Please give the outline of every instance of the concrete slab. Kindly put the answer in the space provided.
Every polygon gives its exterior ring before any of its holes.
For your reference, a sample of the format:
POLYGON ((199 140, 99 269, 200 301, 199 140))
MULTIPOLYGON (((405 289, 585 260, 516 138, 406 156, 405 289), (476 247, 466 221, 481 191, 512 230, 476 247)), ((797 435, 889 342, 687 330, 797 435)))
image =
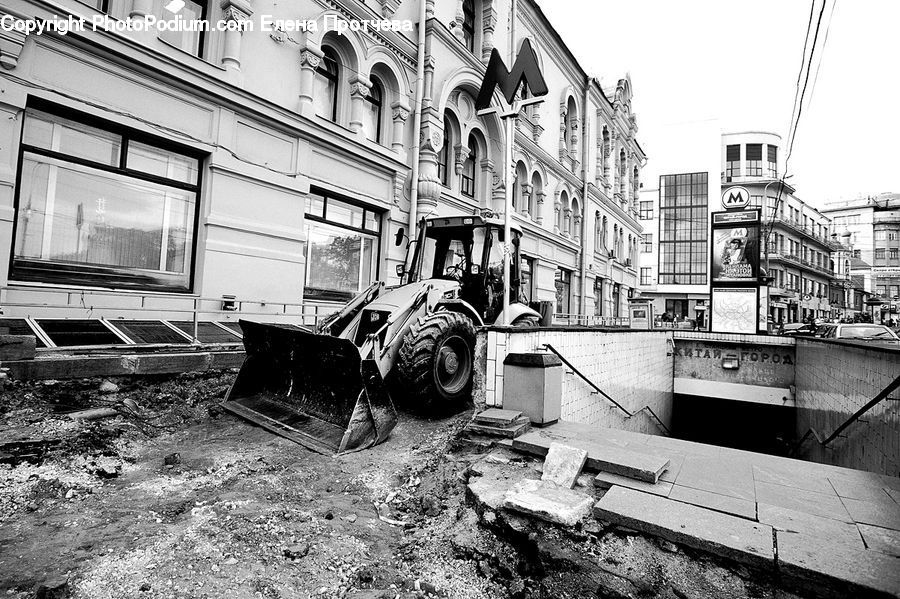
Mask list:
POLYGON ((755 501, 756 497, 752 470, 750 465, 745 463, 735 463, 719 460, 718 458, 706 456, 688 455, 685 459, 680 471, 675 480, 675 484, 748 501, 755 501))
POLYGON ((900 570, 897 559, 877 552, 851 549, 834 544, 812 543, 805 536, 782 532, 776 532, 778 552, 778 568, 781 575, 786 581, 805 591, 831 597, 895 597, 900 595, 900 570))
POLYGON ((675 439, 670 437, 658 436, 649 436, 646 443, 650 446, 656 446, 674 450, 689 455, 698 455, 714 457, 718 457, 720 453, 720 448, 716 446, 675 439))
POLYGON ((758 502, 794 510, 808 514, 848 522, 853 522, 837 494, 819 493, 785 486, 761 482, 756 482, 756 496, 758 502))
POLYGON ((614 486, 595 504, 594 513, 598 519, 622 525, 690 547, 758 567, 769 568, 773 566, 775 557, 771 527, 707 509, 620 487, 614 486))
POLYGON ((885 488, 885 490, 890 497, 900 506, 900 491, 892 488, 885 488))
POLYGON ((466 430, 475 433, 497 437, 506 438, 514 438, 526 433, 530 427, 530 423, 523 422, 510 427, 495 425, 484 425, 473 422, 466 426, 466 430))
POLYGON ((833 494, 834 490, 829 482, 825 477, 799 469, 794 464, 754 464, 752 468, 755 481, 791 487, 821 493, 833 494))
POLYGON ((599 472, 594 479, 594 485, 597 489, 606 490, 614 486, 620 486, 664 497, 668 496, 674 485, 670 482, 660 480, 655 484, 605 472, 599 472))
POLYGON ((872 474, 870 479, 866 480, 859 479, 853 480, 837 476, 832 476, 827 479, 839 497, 846 498, 870 501, 881 501, 889 495, 879 475, 872 474))
POLYGON ((507 492, 503 504, 504 508, 566 526, 572 526, 590 514, 594 498, 588 494, 559 486, 550 481, 523 480, 518 483, 507 492))
POLYGON ((676 484, 668 495, 669 499, 698 506, 715 511, 733 515, 750 520, 756 520, 756 503, 752 501, 714 493, 707 491, 680 486, 676 484))
POLYGON ((502 505, 507 491, 520 481, 523 475, 523 471, 513 466, 498 464, 486 460, 482 460, 473 465, 473 473, 478 475, 470 477, 468 485, 468 492, 476 502, 495 510, 499 509, 502 505))
POLYGON ((857 527, 868 549, 896 557, 900 557, 900 531, 893 530, 864 524, 857 524, 857 527))
POLYGON ((839 544, 845 547, 861 550, 866 549, 857 527, 853 524, 764 503, 758 503, 757 508, 757 517, 759 522, 770 525, 778 531, 802 535, 810 538, 810 543, 839 544))
POLYGON ((543 471, 541 479, 551 481, 562 487, 573 488, 576 481, 587 460, 587 451, 582 449, 569 446, 558 443, 551 443, 543 465, 543 471))
POLYGON ((546 434, 549 429, 533 431, 513 440, 513 447, 518 450, 535 455, 542 456, 546 455, 552 442, 560 442, 586 450, 588 454, 587 467, 595 471, 603 471, 653 483, 655 483, 668 466, 669 459, 632 451, 613 445, 593 441, 588 437, 567 438, 560 441, 546 434))
POLYGON ((900 531, 900 506, 886 495, 886 499, 879 501, 870 501, 851 499, 843 499, 843 504, 852 519, 857 523, 862 523, 900 531))
POLYGON ((474 420, 479 423, 486 424, 493 424, 506 425, 511 423, 522 416, 522 412, 517 410, 512 410, 496 408, 489 408, 476 415, 474 420))

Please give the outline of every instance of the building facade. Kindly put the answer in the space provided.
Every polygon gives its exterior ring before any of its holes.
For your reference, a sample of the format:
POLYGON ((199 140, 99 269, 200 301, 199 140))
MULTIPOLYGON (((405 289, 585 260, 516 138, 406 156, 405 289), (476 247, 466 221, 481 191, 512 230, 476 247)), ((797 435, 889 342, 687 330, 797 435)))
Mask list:
POLYGON ((554 302, 558 320, 584 322, 626 315, 627 301, 637 286, 636 258, 641 230, 637 210, 644 153, 637 141, 629 77, 606 89, 585 73, 533 0, 505 3, 490 0, 350 1, 190 0, 173 16, 162 0, 75 1, 10 0, 0 10, 3 21, 17 25, 37 19, 81 19, 106 25, 38 34, 13 26, 0 33, 0 236, 6 267, 0 275, 1 302, 8 317, 190 318, 195 310, 212 319, 255 314, 301 323, 331 310, 376 280, 397 284, 396 266, 405 260, 405 248, 392 242, 400 228, 409 234, 420 217, 503 209, 505 169, 514 170, 514 223, 525 231, 522 247, 528 300, 554 302), (542 103, 524 108, 517 121, 513 164, 504 164, 504 130, 497 116, 476 116, 473 102, 493 47, 505 56, 524 39, 532 40, 550 91, 542 103), (178 32, 122 25, 147 19, 199 19, 225 26, 178 32))
POLYGON ((829 300, 829 288, 833 281, 831 225, 830 219, 821 212, 799 198, 794 187, 781 179, 783 173, 781 139, 777 134, 764 132, 723 133, 722 140, 722 189, 734 186, 746 187, 750 195, 750 206, 761 209, 762 220, 761 263, 772 280, 769 286, 769 316, 774 324, 803 322, 813 319, 828 319, 833 317, 829 300))
POLYGON ((874 310, 876 318, 886 322, 898 319, 898 303, 900 299, 900 194, 886 193, 880 195, 827 204, 823 212, 833 219, 835 230, 846 236, 852 246, 851 274, 862 281, 864 290, 882 302, 874 310))

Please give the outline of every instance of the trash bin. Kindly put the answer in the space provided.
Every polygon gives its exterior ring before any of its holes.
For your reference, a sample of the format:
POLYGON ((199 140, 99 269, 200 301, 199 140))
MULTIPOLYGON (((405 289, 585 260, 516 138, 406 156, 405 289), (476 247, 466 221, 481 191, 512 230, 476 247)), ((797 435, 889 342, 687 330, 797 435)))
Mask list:
POLYGON ((559 357, 551 353, 534 352, 536 353, 509 353, 504 360, 503 408, 521 411, 530 418, 532 424, 539 427, 555 423, 560 419, 563 366, 559 357))

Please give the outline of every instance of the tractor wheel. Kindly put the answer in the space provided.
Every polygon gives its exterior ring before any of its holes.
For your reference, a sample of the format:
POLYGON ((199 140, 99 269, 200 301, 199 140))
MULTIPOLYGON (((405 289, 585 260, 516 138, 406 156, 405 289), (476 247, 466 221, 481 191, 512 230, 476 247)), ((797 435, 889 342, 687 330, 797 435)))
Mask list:
POLYGON ((522 316, 521 316, 514 321, 511 326, 518 328, 535 328, 540 326, 540 317, 533 315, 527 314, 522 316))
POLYGON ((470 397, 474 364, 475 329, 471 320, 462 314, 446 311, 440 311, 419 318, 405 337, 399 353, 397 370, 400 381, 409 400, 410 408, 438 415, 457 409, 470 397))

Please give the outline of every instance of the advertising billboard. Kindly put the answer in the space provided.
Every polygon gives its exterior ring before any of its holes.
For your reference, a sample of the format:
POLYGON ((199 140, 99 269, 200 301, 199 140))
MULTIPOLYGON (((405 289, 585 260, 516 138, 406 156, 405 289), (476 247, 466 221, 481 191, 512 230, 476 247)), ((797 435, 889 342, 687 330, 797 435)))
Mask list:
POLYGON ((757 330, 757 290, 752 288, 712 288, 712 309, 711 328, 712 332, 756 334, 757 330))
POLYGON ((758 284, 760 250, 759 227, 759 215, 756 209, 736 212, 713 213, 711 248, 712 279, 713 283, 748 283, 754 285, 758 284))

